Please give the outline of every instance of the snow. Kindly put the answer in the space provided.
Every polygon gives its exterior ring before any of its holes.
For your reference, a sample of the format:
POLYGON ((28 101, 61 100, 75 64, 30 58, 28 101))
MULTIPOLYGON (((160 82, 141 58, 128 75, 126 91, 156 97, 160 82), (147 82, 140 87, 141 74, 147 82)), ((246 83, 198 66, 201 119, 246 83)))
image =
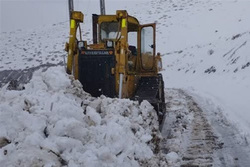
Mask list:
MULTIPOLYGON (((63 68, 57 67, 43 72, 37 72, 33 77, 32 81, 25 86, 25 90, 19 91, 14 91, 7 90, 7 85, 1 88, 0 102, 0 137, 5 137, 12 142, 2 148, 0 154, 0 162, 7 166, 29 166, 33 164, 42 164, 46 166, 59 166, 66 163, 70 166, 84 165, 89 166, 117 166, 152 166, 159 161, 154 154, 154 144, 148 142, 157 141, 151 131, 156 132, 159 126, 155 123, 149 127, 150 122, 154 122, 153 108, 146 101, 141 104, 127 100, 110 99, 103 96, 99 98, 93 98, 81 90, 81 85, 70 77, 66 75, 63 68), (6 156, 4 150, 8 150, 6 156)), ((118 9, 126 9, 130 15, 137 17, 141 24, 157 22, 157 52, 161 53, 163 61, 165 88, 180 88, 193 97, 207 115, 210 122, 214 124, 215 129, 228 147, 225 152, 237 157, 239 153, 243 158, 244 148, 250 147, 244 143, 250 140, 250 109, 249 104, 250 94, 249 90, 250 84, 249 32, 250 1, 240 0, 215 1, 211 0, 160 0, 122 1, 106 0, 106 13, 114 13, 118 9), (226 136, 232 136, 235 142, 230 141, 226 136), (236 147, 229 148, 230 144, 236 147), (238 147, 239 143, 243 144, 238 147)), ((1 1, 0 70, 17 70, 34 67, 49 63, 54 64, 63 64, 66 54, 63 50, 69 32, 67 3, 59 1, 30 1, 1 1), (30 16, 30 12, 37 13, 30 16)), ((176 99, 174 109, 179 112, 169 115, 169 121, 165 125, 177 130, 167 144, 172 146, 165 156, 170 166, 180 163, 180 159, 188 143, 189 131, 183 131, 182 125, 187 126, 193 121, 194 114, 178 105, 186 102, 176 99), (181 118, 181 127, 174 127, 176 116, 181 118)), ((80 10, 86 15, 82 26, 83 38, 91 43, 91 13, 99 13, 99 0, 93 1, 75 1, 76 10, 80 10)), ((236 163, 227 158, 229 164, 236 163)), ((173 91, 166 90, 171 96, 173 91)), ((177 95, 180 100, 182 97, 177 95)))
POLYGON ((40 70, 35 73, 31 81, 25 85, 25 89, 20 91, 8 90, 6 86, 1 88, 0 101, 0 126, 1 128, 0 135, 8 139, 11 143, 0 149, 0 163, 4 166, 61 166, 61 165, 74 166, 139 166, 144 163, 160 163, 159 156, 153 152, 156 146, 152 139, 160 138, 159 127, 156 113, 153 108, 146 100, 140 104, 126 99, 113 99, 104 97, 94 98, 83 91, 78 81, 72 80, 72 77, 67 75, 63 67, 53 67, 43 72, 40 70), (4 156, 4 151, 7 152, 4 156))
POLYGON ((162 147, 166 157, 169 166, 240 166, 248 166, 249 162, 250 154, 249 140, 246 135, 242 134, 236 126, 229 121, 227 119, 223 114, 222 109, 218 106, 210 99, 191 92, 184 91, 180 89, 166 89, 167 110, 168 112, 165 116, 165 124, 161 130, 163 138, 162 147))
POLYGON ((171 152, 167 154, 166 155, 166 159, 170 162, 176 163, 178 161, 179 157, 177 153, 175 152, 171 152))

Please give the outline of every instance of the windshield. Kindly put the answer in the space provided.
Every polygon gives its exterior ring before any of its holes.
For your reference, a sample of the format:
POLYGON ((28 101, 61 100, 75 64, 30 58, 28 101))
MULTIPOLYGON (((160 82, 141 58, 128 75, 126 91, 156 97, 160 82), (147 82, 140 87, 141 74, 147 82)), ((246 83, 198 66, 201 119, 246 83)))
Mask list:
POLYGON ((101 40, 103 41, 105 39, 116 39, 120 34, 121 33, 117 31, 119 31, 118 28, 119 30, 118 22, 103 22, 100 27, 101 29, 101 40))

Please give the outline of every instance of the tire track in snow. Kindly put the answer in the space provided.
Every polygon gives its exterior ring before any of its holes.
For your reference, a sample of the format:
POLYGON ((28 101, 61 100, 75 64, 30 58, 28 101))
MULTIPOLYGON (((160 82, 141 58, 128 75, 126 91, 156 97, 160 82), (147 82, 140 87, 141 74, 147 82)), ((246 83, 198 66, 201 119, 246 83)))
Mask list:
POLYGON ((224 146, 220 149, 216 150, 213 157, 214 161, 213 166, 228 167, 228 166, 233 167, 244 167, 249 166, 250 162, 250 147, 249 136, 240 130, 237 125, 236 122, 231 122, 222 114, 225 113, 221 107, 216 105, 209 99, 203 98, 197 95, 198 94, 193 94, 191 93, 193 97, 197 102, 202 109, 206 114, 207 118, 212 126, 215 132, 219 138, 217 139, 221 142, 220 146, 224 146))
POLYGON ((178 89, 168 89, 166 93, 167 111, 164 124, 163 126, 162 133, 164 139, 162 144, 163 152, 167 154, 172 152, 176 152, 179 155, 178 159, 173 162, 168 162, 170 166, 193 167, 208 167, 213 166, 214 161, 213 158, 214 151, 222 146, 219 142, 217 137, 207 119, 205 114, 202 110, 194 100, 194 99, 182 90, 178 89))
MULTIPOLYGON (((183 161, 181 167, 191 167, 202 166, 206 167, 213 166, 213 155, 214 149, 219 148, 217 143, 218 143, 216 139, 218 138, 214 133, 203 112, 196 102, 195 103, 191 96, 185 95, 188 102, 189 110, 194 113, 194 118, 192 124, 192 129, 190 141, 186 151, 183 156, 182 159, 183 161)), ((184 92, 180 91, 181 92, 185 94, 184 92)))
POLYGON ((228 121, 226 117, 223 114, 220 107, 216 105, 209 99, 197 95, 191 92, 186 93, 186 92, 180 89, 166 89, 166 105, 167 111, 162 129, 163 140, 161 144, 162 153, 165 153, 168 161, 168 165, 172 167, 209 167, 213 166, 228 167, 242 167, 249 166, 250 162, 250 143, 247 137, 241 131, 237 129, 237 126, 228 121))

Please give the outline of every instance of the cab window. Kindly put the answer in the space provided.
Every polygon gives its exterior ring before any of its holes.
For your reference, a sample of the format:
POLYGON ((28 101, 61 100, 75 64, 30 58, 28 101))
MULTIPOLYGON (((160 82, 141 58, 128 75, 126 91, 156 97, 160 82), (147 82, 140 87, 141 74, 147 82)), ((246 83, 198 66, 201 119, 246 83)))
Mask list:
POLYGON ((103 41, 107 39, 113 40, 119 37, 119 35, 120 35, 118 22, 103 22, 102 24, 101 22, 100 28, 100 32, 101 40, 103 41))
POLYGON ((153 68, 154 62, 154 30, 152 26, 147 26, 149 27, 143 27, 141 30, 141 51, 142 65, 143 69, 144 69, 148 70, 153 68))

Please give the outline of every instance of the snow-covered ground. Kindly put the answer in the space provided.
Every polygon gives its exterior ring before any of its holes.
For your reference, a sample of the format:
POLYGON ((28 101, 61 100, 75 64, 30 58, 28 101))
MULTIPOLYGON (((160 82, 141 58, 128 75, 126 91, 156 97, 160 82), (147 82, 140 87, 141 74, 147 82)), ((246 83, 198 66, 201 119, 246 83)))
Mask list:
MULTIPOLYGON (((223 158, 218 160, 213 156, 217 166, 227 166, 233 164, 244 167, 244 160, 238 163, 239 155, 246 158, 242 153, 246 152, 243 147, 249 151, 250 131, 250 107, 249 103, 250 95, 250 56, 250 12, 249 7, 250 1, 240 0, 146 0, 130 1, 106 0, 106 13, 115 13, 115 9, 126 9, 130 15, 136 16, 143 23, 157 22, 157 51, 163 55, 163 65, 165 69, 163 73, 166 88, 181 88, 194 99, 203 111, 207 120, 212 125, 213 133, 226 144, 225 148, 213 153, 223 158), (223 155, 223 150, 229 155, 223 155)), ((45 76, 50 77, 48 73, 37 73, 31 82, 26 86, 28 90, 18 91, 9 91, 1 88, 0 116, 1 132, 0 137, 5 136, 9 140, 18 142, 7 145, 9 151, 5 152, 5 147, 1 151, 0 161, 8 165, 8 159, 14 157, 15 162, 22 163, 16 155, 25 158, 23 152, 30 144, 31 148, 26 155, 43 155, 41 161, 48 164, 70 162, 74 167, 82 163, 82 156, 87 148, 83 146, 70 150, 61 143, 79 144, 85 134, 75 135, 72 127, 80 128, 89 126, 89 122, 85 120, 87 113, 81 113, 85 106, 90 105, 94 101, 103 106, 115 107, 119 112, 114 116, 123 121, 128 118, 120 114, 126 111, 121 106, 132 107, 135 114, 142 110, 140 106, 130 101, 123 101, 104 98, 94 99, 84 94, 84 101, 88 101, 82 107, 75 103, 80 101, 73 90, 74 85, 69 86, 70 81, 64 76, 66 83, 57 85, 47 86, 44 82, 38 83, 39 78, 43 81, 45 76), (74 107, 79 117, 67 111, 74 107), (37 108, 33 109, 33 113, 29 113, 26 108, 35 107, 30 104, 34 104, 37 108), (14 117, 19 110, 25 108, 20 117, 14 117), (46 126, 50 134, 47 138, 43 131, 46 126), (72 102, 72 106, 68 110, 62 106, 72 102), (58 92, 55 91, 62 85, 68 85, 58 92), (68 140, 64 141, 63 135, 70 135, 68 140), (10 119, 14 122, 13 127, 7 123, 10 119), (31 87, 35 82, 34 88, 39 88, 38 93, 31 87), (40 104, 35 100, 44 100, 44 104, 40 104), (69 156, 70 151, 74 152, 74 157, 69 156), (46 150, 37 149, 37 144, 46 150), (53 110, 61 108, 64 112, 53 110), (73 119, 70 121, 63 121, 63 119, 73 119), (111 101, 116 104, 105 104, 111 101), (50 116, 59 112, 58 116, 50 116), (36 122, 37 126, 33 125, 32 121, 36 122), (68 122, 67 127, 62 128, 68 122), (58 101, 58 108, 55 107, 58 101), (84 119, 82 123, 79 119, 84 119)), ((63 50, 69 34, 67 3, 59 1, 50 2, 46 0, 37 2, 33 0, 21 1, 5 1, 0 1, 1 12, 0 29, 0 71, 12 69, 17 70, 39 66, 46 63, 57 64, 64 61, 66 54, 63 50), (30 16, 30 12, 37 13, 30 16)), ((140 164, 144 157, 133 156, 136 160, 130 161, 124 156, 130 154, 130 149, 118 155, 110 150, 107 156, 106 150, 117 147, 108 142, 104 144, 90 140, 86 147, 91 147, 92 153, 87 151, 86 155, 95 159, 97 164, 103 161, 106 166, 117 166, 122 160, 130 166, 134 163, 140 164), (104 147, 102 152, 95 150, 100 144, 104 147), (106 156, 107 162, 102 159, 102 155, 106 156)), ((183 132, 182 125, 173 135, 174 139, 180 137, 184 143, 180 144, 179 140, 175 140, 175 144, 166 151, 169 164, 182 164, 181 157, 185 155, 185 148, 189 148, 187 142, 191 131, 183 132)), ((99 13, 99 0, 87 1, 75 1, 76 9, 82 11, 85 15, 85 21, 82 27, 84 39, 91 42, 91 13, 99 13)), ((129 141, 139 141, 134 144, 143 145, 142 151, 153 149, 138 137, 131 134, 129 141)), ((192 124, 192 112, 183 109, 180 115, 187 115, 184 120, 186 125, 192 124)), ((103 115, 107 110, 99 110, 94 104, 93 110, 100 115, 101 122, 112 119, 103 115)), ((160 161, 149 153, 147 159, 151 164, 160 161)), ((102 128, 102 123, 96 126, 92 125, 86 129, 92 133, 89 129, 102 128)), ((40 162, 35 157, 27 159, 27 163, 40 162)), ((137 124, 132 114, 127 124, 137 124)), ((118 131, 122 134, 125 127, 117 124, 118 131)), ((171 96, 176 93, 170 89, 165 92, 171 96)), ((58 76, 66 75, 62 71, 58 70, 58 76)), ((92 137, 96 140, 99 136, 94 132, 92 137)), ((174 98, 182 98, 180 94, 174 98)), ((149 134, 147 128, 144 134, 149 134)), ((85 107, 87 111, 93 109, 85 107)), ((145 104, 149 109, 150 105, 145 104)))

